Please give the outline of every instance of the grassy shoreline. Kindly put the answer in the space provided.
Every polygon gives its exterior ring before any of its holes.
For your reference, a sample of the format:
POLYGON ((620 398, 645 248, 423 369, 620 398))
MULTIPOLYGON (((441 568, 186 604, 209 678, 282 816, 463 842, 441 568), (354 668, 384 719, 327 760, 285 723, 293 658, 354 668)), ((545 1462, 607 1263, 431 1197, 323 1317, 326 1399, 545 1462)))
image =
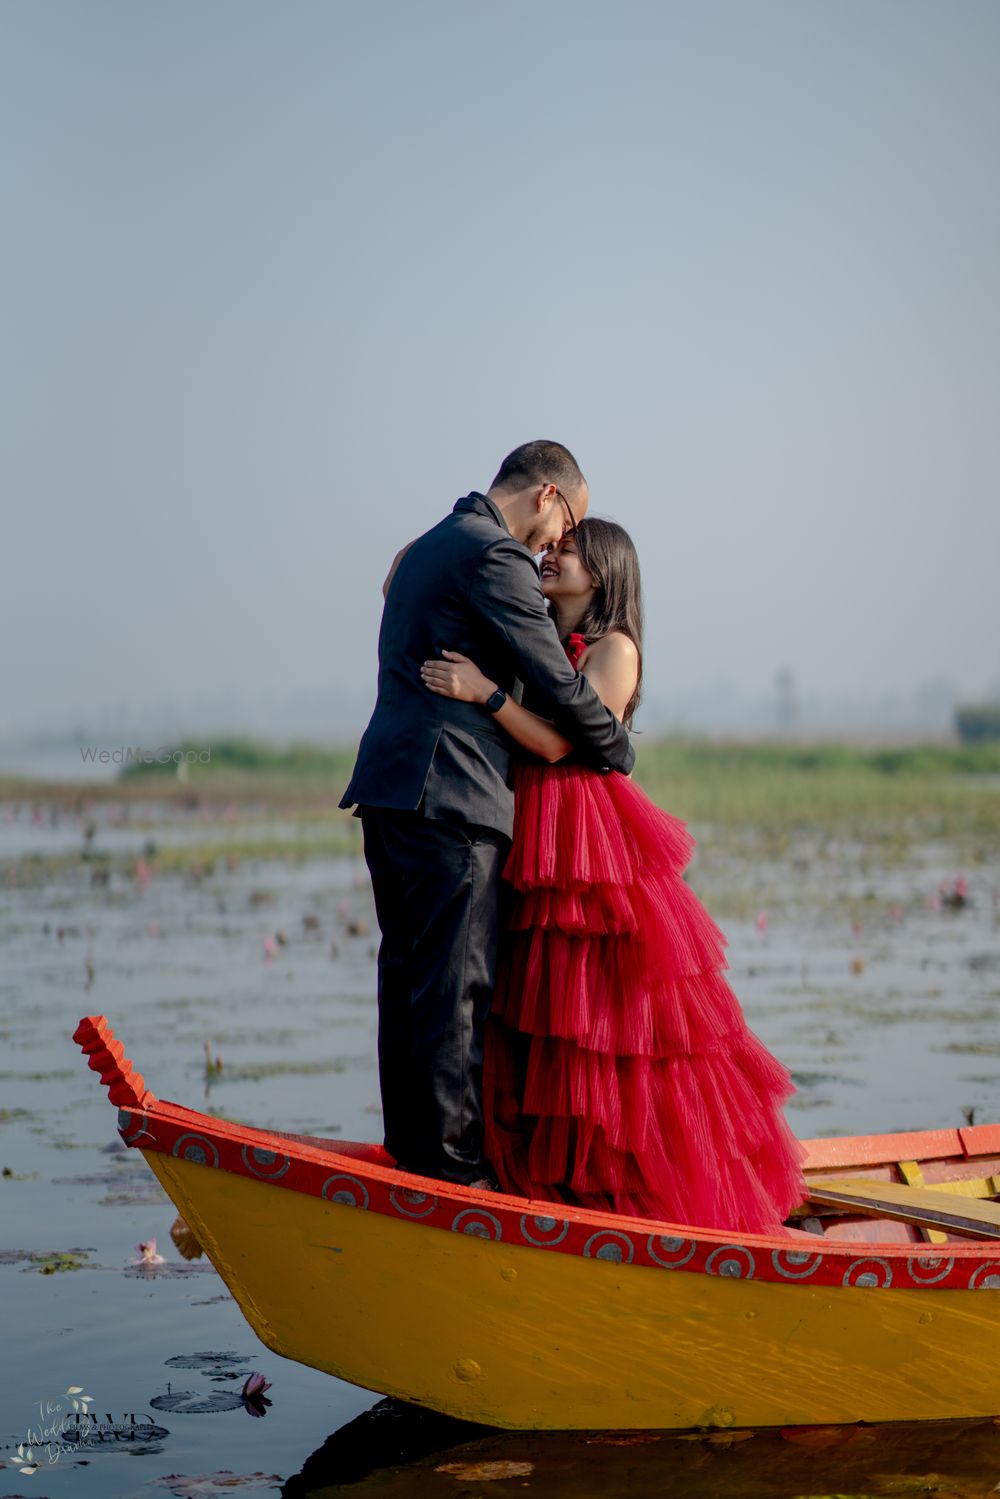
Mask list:
MULTIPOLYGON (((698 830, 709 827, 750 854, 777 856, 801 833, 865 841, 893 863, 916 841, 946 841, 966 863, 984 863, 1000 854, 1000 744, 944 745, 937 743, 864 748, 831 741, 805 745, 771 741, 719 741, 677 736, 648 740, 639 736, 635 777, 654 801, 698 830)), ((300 745, 282 748, 243 739, 214 744, 211 765, 190 763, 182 780, 173 766, 136 766, 110 782, 43 781, 23 776, 0 776, 0 803, 19 810, 27 804, 85 821, 100 808, 117 809, 122 822, 139 829, 189 814, 205 823, 205 837, 189 845, 157 847, 155 859, 158 870, 204 874, 224 859, 311 858, 361 853, 358 822, 336 806, 355 759, 353 746, 329 749, 300 745), (266 824, 282 818, 297 824, 277 831, 266 824), (226 825, 218 837, 214 823, 226 825)), ((1 859, 0 866, 38 877, 86 864, 131 869, 136 857, 84 850, 1 859)))

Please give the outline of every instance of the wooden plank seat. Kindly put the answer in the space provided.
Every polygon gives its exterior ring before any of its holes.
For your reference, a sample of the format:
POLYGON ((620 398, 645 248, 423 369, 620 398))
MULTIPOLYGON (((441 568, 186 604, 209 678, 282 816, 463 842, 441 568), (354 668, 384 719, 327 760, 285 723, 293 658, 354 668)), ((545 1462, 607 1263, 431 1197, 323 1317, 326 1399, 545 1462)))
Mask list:
MULTIPOLYGON (((978 1195, 969 1195, 958 1189, 969 1184, 963 1182, 941 1183, 931 1187, 853 1177, 809 1180, 809 1201, 817 1206, 909 1223, 939 1234, 949 1233, 979 1239, 1000 1239, 1000 1204, 978 1195)), ((982 1183, 971 1183, 975 1188, 982 1183)))

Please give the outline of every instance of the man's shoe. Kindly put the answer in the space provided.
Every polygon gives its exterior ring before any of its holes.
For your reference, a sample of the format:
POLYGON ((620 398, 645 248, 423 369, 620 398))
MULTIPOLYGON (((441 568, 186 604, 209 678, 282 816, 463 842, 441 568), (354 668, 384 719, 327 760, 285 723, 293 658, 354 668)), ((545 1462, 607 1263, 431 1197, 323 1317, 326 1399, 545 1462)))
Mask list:
POLYGON ((439 1177, 416 1168, 404 1165, 401 1161, 396 1161, 396 1169, 410 1174, 428 1177, 433 1180, 439 1180, 448 1184, 466 1187, 471 1187, 477 1190, 499 1192, 503 1190, 500 1185, 494 1178, 482 1176, 467 1183, 455 1182, 449 1178, 439 1177))
POLYGON ((495 1192, 499 1192, 502 1190, 499 1183, 494 1180, 487 1177, 481 1177, 465 1185, 474 1189, 495 1192))

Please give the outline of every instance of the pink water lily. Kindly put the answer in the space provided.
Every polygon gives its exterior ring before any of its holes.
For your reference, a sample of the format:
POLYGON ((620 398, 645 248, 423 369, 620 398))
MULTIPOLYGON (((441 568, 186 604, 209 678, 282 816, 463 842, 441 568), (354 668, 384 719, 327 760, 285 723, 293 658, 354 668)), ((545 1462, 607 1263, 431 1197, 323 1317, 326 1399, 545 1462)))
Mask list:
POLYGON ((166 1263, 165 1257, 157 1253, 155 1237, 148 1241, 141 1242, 135 1246, 136 1256, 130 1263, 134 1265, 158 1265, 166 1263))
POLYGON ((253 1372, 248 1377, 242 1389, 242 1394, 245 1399, 252 1399, 263 1394, 271 1387, 270 1383, 264 1379, 263 1375, 258 1372, 253 1372))
POLYGON ((254 1372, 248 1378, 243 1387, 242 1391, 244 1407, 247 1413, 256 1418, 264 1417, 272 1402, 265 1396, 265 1391, 269 1389, 270 1385, 259 1372, 254 1372))

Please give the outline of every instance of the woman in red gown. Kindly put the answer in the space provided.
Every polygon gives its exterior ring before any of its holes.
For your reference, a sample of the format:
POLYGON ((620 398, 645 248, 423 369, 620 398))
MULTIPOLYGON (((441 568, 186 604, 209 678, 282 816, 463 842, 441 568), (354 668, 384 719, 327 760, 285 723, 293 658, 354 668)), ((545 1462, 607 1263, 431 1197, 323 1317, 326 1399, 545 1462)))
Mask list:
MULTIPOLYGON (((794 1090, 789 1073, 748 1028, 736 997, 723 976, 725 937, 682 877, 696 845, 684 822, 657 807, 630 778, 563 760, 572 746, 551 724, 509 699, 496 718, 531 755, 516 767, 514 840, 504 871, 513 902, 484 1043, 484 1150, 506 1192, 675 1223, 742 1231, 774 1231, 806 1194, 799 1166, 804 1154, 782 1115, 782 1104, 794 1090)), ((641 607, 638 562, 628 533, 611 522, 588 518, 545 555, 540 579, 568 656, 616 715, 631 727, 641 680, 641 607)), ((432 691, 483 702, 496 688, 469 659, 447 652, 447 662, 425 662, 423 678, 432 691)))

